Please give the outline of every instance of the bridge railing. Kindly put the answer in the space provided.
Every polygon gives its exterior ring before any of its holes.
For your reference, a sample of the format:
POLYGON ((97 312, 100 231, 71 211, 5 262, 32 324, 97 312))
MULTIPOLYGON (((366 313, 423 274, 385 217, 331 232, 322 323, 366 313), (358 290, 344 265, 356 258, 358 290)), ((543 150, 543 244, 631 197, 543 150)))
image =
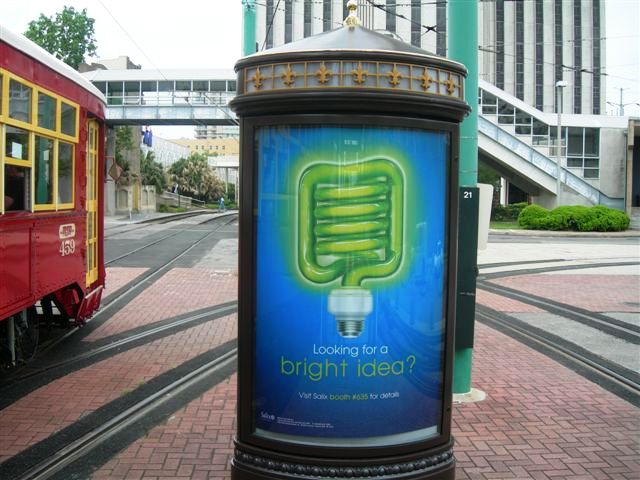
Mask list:
POLYGON ((235 93, 231 92, 184 92, 176 91, 174 92, 144 92, 140 94, 111 94, 106 96, 108 105, 111 106, 215 106, 222 107, 227 105, 229 101, 235 97, 235 93))
MULTIPOLYGON (((529 163, 541 170, 553 178, 557 178, 557 166, 555 161, 544 155, 528 144, 482 116, 478 117, 478 126, 479 132, 484 134, 529 163)), ((563 183, 596 205, 604 205, 613 208, 624 209, 624 199, 609 197, 590 184, 584 179, 567 169, 563 167, 560 173, 561 182, 563 183)))

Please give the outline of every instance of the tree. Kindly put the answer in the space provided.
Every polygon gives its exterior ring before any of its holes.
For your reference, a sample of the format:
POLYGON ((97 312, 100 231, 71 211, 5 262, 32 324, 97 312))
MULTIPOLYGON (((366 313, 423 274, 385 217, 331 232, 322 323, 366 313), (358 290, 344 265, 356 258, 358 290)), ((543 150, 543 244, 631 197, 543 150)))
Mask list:
POLYGON ((142 183, 145 185, 154 185, 156 188, 156 192, 160 193, 166 189, 167 185, 167 181, 163 167, 160 163, 155 161, 153 152, 149 151, 145 156, 143 152, 141 152, 141 171, 142 183))
POLYGON ((55 18, 40 14, 39 19, 29 22, 25 36, 73 68, 77 70, 79 65, 88 57, 94 56, 97 49, 94 28, 94 19, 87 16, 86 8, 79 12, 72 7, 65 6, 62 11, 55 14, 55 18))
POLYGON ((192 153, 189 157, 181 159, 172 165, 169 170, 172 180, 178 184, 178 191, 182 194, 190 194, 202 200, 209 202, 218 198, 223 194, 224 190, 223 182, 219 179, 213 170, 209 167, 206 156, 202 154, 192 153))
POLYGON ((130 165, 125 156, 125 152, 130 150, 134 147, 134 143, 130 127, 126 126, 117 126, 115 129, 116 142, 115 140, 115 159, 117 164, 122 168, 122 172, 116 183, 125 186, 135 183, 138 178, 137 173, 133 172, 130 165))
POLYGON ((234 202, 236 201, 235 188, 235 184, 233 183, 227 183, 227 189, 226 194, 227 198, 230 202, 234 202))

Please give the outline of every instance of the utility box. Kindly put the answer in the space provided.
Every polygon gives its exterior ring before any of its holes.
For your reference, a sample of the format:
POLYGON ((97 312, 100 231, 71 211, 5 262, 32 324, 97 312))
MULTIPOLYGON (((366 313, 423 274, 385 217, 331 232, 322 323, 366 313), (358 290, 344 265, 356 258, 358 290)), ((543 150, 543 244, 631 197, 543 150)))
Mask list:
POLYGON ((238 426, 232 469, 233 479, 401 478, 412 479, 454 479, 453 440, 451 436, 451 393, 457 245, 458 165, 457 152, 459 124, 468 111, 463 92, 464 66, 354 24, 244 58, 236 64, 238 93, 231 105, 241 121, 241 176, 239 297, 238 426))

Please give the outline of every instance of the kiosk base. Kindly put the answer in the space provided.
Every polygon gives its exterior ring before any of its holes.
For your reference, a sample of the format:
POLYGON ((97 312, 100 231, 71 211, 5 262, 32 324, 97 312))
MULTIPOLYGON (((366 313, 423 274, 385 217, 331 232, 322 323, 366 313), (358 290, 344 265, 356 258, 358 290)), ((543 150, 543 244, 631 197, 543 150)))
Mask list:
POLYGON ((246 448, 236 443, 236 448, 231 464, 231 480, 281 480, 294 479, 303 480, 332 479, 340 480, 344 479, 356 480, 360 479, 375 480, 405 479, 410 480, 455 480, 455 459, 453 455, 452 444, 417 454, 383 458, 361 459, 356 460, 348 459, 311 458, 277 453, 251 447, 246 448))

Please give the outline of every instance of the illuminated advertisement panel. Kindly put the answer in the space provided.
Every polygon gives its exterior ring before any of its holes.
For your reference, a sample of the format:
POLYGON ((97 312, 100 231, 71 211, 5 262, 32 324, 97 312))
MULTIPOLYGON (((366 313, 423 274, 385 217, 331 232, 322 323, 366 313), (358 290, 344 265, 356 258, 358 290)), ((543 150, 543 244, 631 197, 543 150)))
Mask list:
POLYGON ((425 440, 440 434, 443 401, 447 251, 447 199, 450 133, 411 128, 373 126, 289 125, 259 127, 256 131, 257 178, 256 217, 256 275, 254 421, 256 435, 305 444, 334 445, 387 445, 425 440))

